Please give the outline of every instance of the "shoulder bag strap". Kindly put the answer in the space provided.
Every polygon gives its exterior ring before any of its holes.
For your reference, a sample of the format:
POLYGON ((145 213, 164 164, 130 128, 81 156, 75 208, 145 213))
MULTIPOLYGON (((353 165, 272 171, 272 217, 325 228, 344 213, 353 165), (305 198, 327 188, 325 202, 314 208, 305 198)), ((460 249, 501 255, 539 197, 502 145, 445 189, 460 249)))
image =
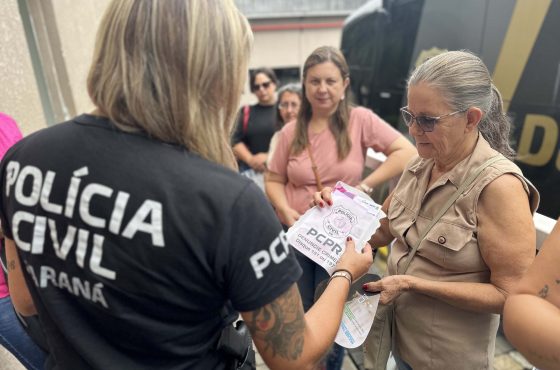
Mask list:
POLYGON ((419 246, 428 233, 433 227, 440 219, 456 200, 466 189, 480 174, 485 168, 497 161, 501 160, 506 158, 499 155, 489 159, 477 168, 461 185, 458 189, 448 200, 421 235, 411 252, 410 252, 406 261, 403 269, 402 274, 405 274, 410 264, 412 259, 416 252, 419 246))
POLYGON ((312 154, 311 145, 309 142, 306 148, 312 164, 311 168, 314 174, 317 185, 318 190, 320 191, 324 188, 323 187, 320 177, 318 173, 318 168, 314 160, 314 158, 312 154))

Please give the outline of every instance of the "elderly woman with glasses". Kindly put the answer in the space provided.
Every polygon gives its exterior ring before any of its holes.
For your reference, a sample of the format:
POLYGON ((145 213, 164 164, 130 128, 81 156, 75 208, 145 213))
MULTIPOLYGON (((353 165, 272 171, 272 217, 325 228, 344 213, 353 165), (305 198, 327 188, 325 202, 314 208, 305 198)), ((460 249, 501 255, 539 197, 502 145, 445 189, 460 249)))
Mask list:
POLYGON ((255 105, 245 106, 240 110, 237 126, 233 136, 233 151, 238 160, 240 172, 250 169, 260 173, 265 172, 269 146, 272 137, 276 130, 276 90, 278 82, 277 78, 273 70, 269 68, 259 68, 252 71, 250 78, 250 86, 253 93, 257 97, 258 101, 255 105))
MULTIPOLYGON (((384 203, 386 218, 370 242, 375 247, 394 242, 388 261, 388 276, 378 281, 364 285, 364 290, 381 293, 381 304, 394 304, 394 334, 393 350, 399 369, 492 369, 496 334, 506 298, 514 285, 531 263, 535 254, 535 230, 531 216, 538 204, 539 194, 511 160, 514 153, 508 142, 510 123, 503 109, 501 95, 493 84, 486 66, 478 57, 468 52, 454 51, 441 54, 426 61, 413 72, 408 82, 408 106, 402 109, 403 118, 416 144, 419 157, 409 163, 395 189, 384 203), (464 182, 491 158, 496 161, 484 169, 430 229, 429 225, 446 203, 464 182), (419 245, 404 275, 403 271, 408 256, 415 245, 419 245)), ((330 190, 315 194, 315 203, 330 201, 330 190)))
POLYGON ((296 83, 291 83, 286 85, 285 85, 278 90, 277 115, 276 126, 277 130, 270 141, 267 164, 269 163, 274 153, 280 133, 280 129, 286 124, 296 119, 300 109, 302 100, 302 96, 301 85, 296 83))

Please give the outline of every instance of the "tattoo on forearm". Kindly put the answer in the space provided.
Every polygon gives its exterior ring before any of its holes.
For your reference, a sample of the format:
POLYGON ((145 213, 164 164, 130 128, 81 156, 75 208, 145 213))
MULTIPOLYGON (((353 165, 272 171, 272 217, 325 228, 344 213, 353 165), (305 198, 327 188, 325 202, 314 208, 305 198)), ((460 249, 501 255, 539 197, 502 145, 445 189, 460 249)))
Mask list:
POLYGON ((14 260, 11 260, 7 261, 7 267, 8 271, 14 271, 16 268, 16 261, 14 260))
POLYGON ((539 291, 538 295, 542 298, 546 298, 548 294, 549 290, 549 288, 548 284, 544 284, 546 285, 539 291))
POLYGON ((252 329, 255 339, 261 339, 266 345, 266 349, 271 350, 274 356, 278 355, 290 360, 294 360, 300 357, 303 351, 305 322, 303 310, 301 306, 299 293, 295 285, 283 295, 271 303, 253 312, 252 319, 247 322, 248 326, 252 329))

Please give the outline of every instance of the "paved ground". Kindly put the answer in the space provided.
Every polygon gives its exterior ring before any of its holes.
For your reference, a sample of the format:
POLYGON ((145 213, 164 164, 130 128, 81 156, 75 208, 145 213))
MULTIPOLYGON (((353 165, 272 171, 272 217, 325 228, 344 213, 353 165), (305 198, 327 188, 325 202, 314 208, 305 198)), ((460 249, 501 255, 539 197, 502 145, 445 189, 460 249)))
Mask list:
POLYGON ((0 370, 25 370, 25 368, 1 345, 0 346, 0 370))

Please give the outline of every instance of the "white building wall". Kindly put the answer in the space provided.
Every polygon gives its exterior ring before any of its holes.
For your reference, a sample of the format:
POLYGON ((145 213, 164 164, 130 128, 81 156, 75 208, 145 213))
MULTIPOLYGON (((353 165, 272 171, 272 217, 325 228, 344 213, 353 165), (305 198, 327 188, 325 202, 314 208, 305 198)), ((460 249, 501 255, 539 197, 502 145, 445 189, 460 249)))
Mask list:
POLYGON ((35 131, 46 126, 40 99, 23 27, 16 0, 1 0, 0 5, 0 47, 0 111, 13 117, 18 123, 24 135, 35 131))
POLYGON ((97 0, 93 1, 85 0, 57 0, 51 2, 54 9, 56 27, 57 27, 70 87, 76 110, 75 114, 92 111, 93 106, 87 93, 86 82, 94 47, 96 32, 104 12, 110 1, 106 0, 97 0))

